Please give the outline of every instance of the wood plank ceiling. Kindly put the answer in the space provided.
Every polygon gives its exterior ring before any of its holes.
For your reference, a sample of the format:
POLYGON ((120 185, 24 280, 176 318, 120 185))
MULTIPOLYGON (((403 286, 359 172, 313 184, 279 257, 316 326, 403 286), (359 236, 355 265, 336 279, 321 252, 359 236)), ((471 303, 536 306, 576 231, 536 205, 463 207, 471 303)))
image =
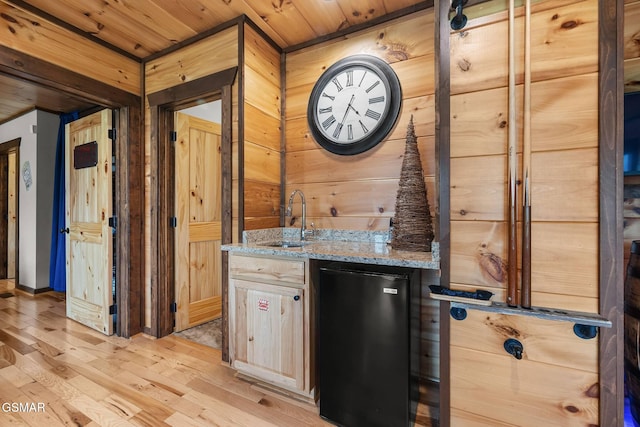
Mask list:
MULTIPOLYGON (((244 14, 252 20, 283 49, 289 48, 324 36, 370 22, 405 9, 433 2, 420 0, 182 0, 0 0, 8 6, 27 10, 66 26, 140 60, 144 59, 244 14)), ((0 123, 36 107, 53 112, 67 112, 88 107, 83 101, 62 96, 29 83, 0 77, 0 123)))

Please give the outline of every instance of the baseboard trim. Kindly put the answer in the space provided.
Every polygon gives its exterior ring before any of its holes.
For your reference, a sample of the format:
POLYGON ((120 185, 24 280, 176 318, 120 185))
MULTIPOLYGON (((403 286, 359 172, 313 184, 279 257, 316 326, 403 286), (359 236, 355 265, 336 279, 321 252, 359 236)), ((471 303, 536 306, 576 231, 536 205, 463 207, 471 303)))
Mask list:
POLYGON ((15 284, 15 288, 19 290, 32 295, 36 295, 41 293, 53 291, 52 287, 40 288, 36 289, 19 284, 15 284))

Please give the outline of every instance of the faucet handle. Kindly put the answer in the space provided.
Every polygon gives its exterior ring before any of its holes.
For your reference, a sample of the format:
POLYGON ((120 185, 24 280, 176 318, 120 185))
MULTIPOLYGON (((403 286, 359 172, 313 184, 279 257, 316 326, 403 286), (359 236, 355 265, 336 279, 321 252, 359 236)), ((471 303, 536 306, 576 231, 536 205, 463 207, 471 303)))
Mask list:
POLYGON ((315 226, 313 222, 311 222, 310 225, 311 229, 305 229, 304 232, 305 235, 309 235, 313 237, 316 235, 316 230, 315 226))

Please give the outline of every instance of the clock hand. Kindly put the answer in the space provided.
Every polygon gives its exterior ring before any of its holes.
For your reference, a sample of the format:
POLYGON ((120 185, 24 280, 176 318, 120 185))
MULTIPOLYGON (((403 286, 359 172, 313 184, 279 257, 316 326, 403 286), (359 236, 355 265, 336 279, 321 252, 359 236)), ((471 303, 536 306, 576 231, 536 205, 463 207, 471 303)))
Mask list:
POLYGON ((352 94, 352 96, 349 103, 348 104, 342 119, 341 122, 337 124, 335 129, 333 133, 333 137, 337 139, 338 138, 340 134, 347 116, 349 112, 349 109, 352 108, 351 105, 354 99, 355 95, 352 94))
MULTIPOLYGON (((341 124, 343 124, 345 120, 350 108, 353 109, 352 105, 353 99, 354 101, 355 96, 353 93, 349 103, 348 104, 343 117, 341 124)), ((354 110, 355 112, 355 109, 354 110)))
POLYGON ((350 104, 349 103, 348 108, 350 108, 359 116, 360 116, 359 112, 350 104))

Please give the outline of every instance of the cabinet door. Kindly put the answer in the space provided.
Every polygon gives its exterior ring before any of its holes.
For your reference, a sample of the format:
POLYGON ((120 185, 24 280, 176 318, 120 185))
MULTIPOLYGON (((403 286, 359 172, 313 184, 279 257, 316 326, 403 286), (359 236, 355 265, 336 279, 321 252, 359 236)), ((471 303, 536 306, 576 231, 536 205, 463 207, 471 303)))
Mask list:
POLYGON ((233 366, 240 371, 278 385, 294 390, 304 390, 304 289, 292 287, 271 285, 235 279, 233 283, 235 306, 235 327, 233 332, 235 344, 233 366))

